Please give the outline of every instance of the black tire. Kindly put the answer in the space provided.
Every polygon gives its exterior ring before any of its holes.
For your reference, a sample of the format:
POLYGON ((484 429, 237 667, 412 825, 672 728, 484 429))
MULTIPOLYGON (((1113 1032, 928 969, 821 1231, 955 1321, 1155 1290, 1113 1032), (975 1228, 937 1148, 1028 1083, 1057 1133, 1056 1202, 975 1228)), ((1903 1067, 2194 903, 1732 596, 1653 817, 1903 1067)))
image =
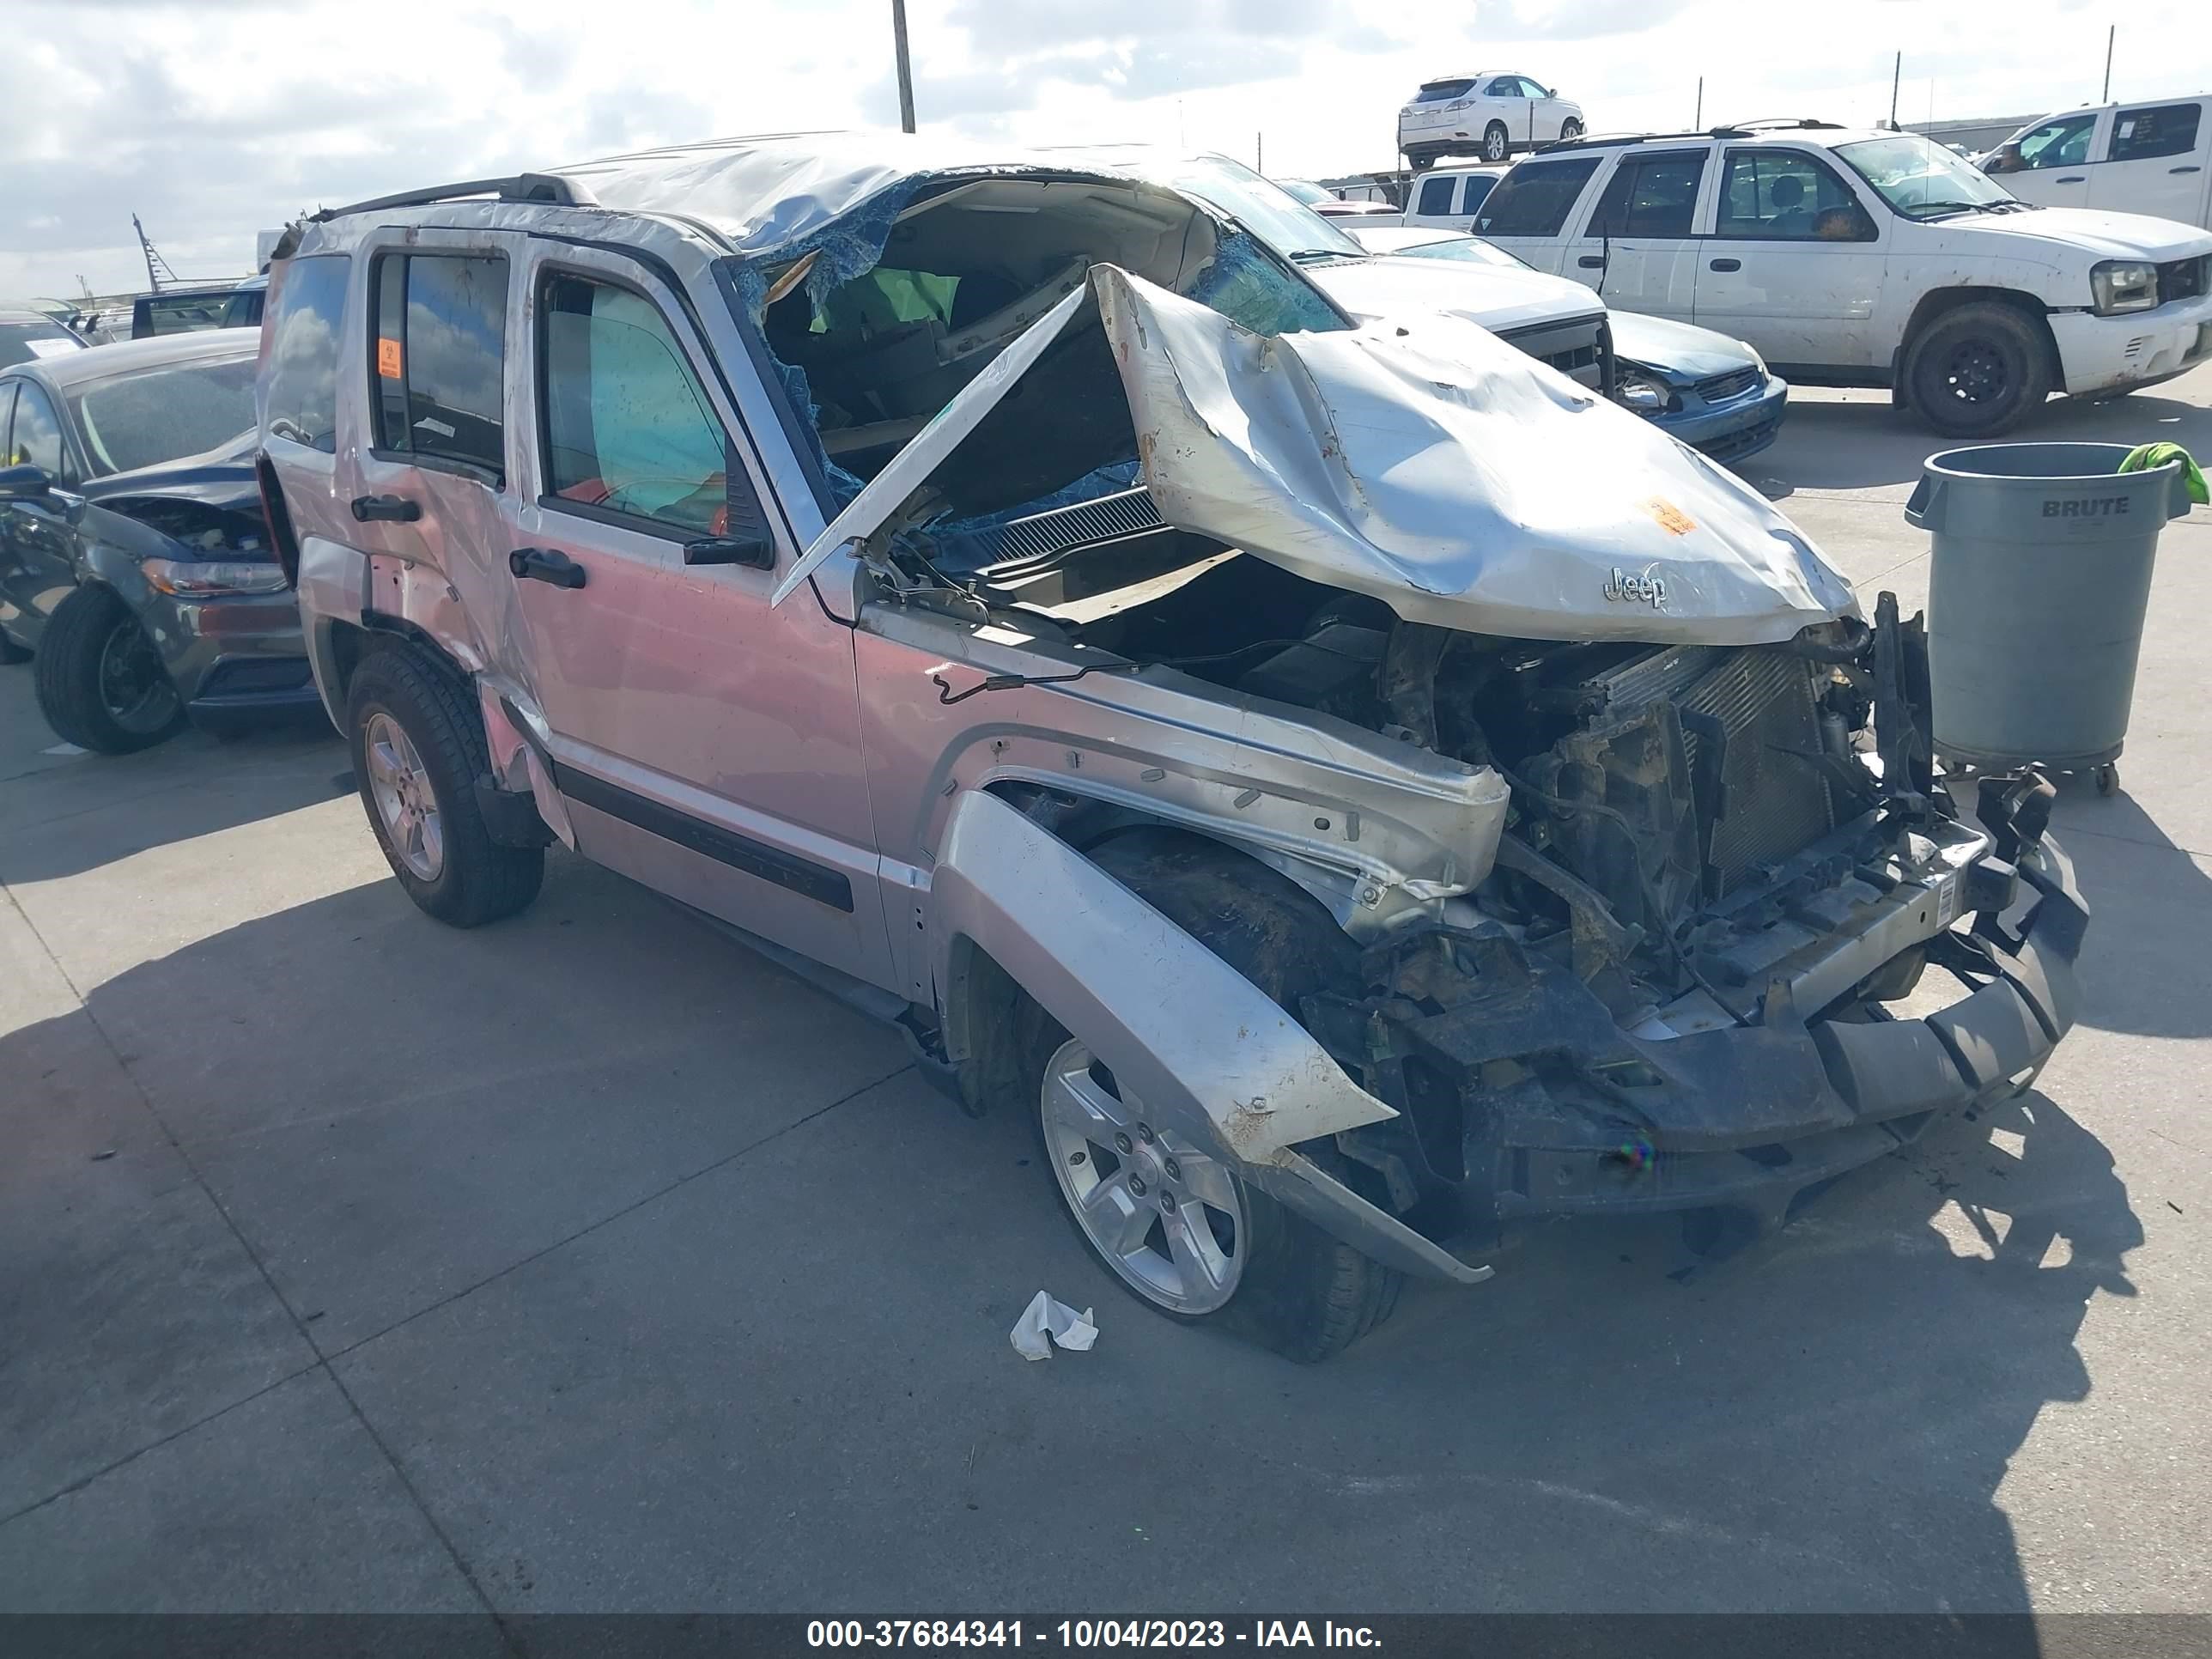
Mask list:
POLYGON ((395 877, 418 908, 434 918, 458 927, 472 927, 513 915, 526 908, 539 891, 544 872, 543 848, 501 846, 489 836, 476 799, 474 781, 489 769, 480 721, 458 676, 410 647, 395 646, 374 652, 357 666, 348 690, 346 732, 357 787, 373 831, 395 877), (411 868, 397 848, 377 800, 365 734, 380 714, 397 725, 419 757, 440 822, 442 848, 434 871, 427 876, 411 868))
POLYGON ((108 755, 124 755, 154 746, 171 737, 185 721, 184 704, 134 613, 113 591, 99 586, 82 586, 64 599, 43 629, 33 666, 34 691, 41 713, 58 737, 82 748, 108 755))
MULTIPOLYGON (((1146 830, 1121 836, 1093 850, 1096 861, 1290 1011, 1304 994, 1353 975, 1357 949, 1313 902, 1272 871, 1200 837, 1146 830)), ((1300 1363, 1316 1363, 1343 1350, 1387 1319, 1396 1305, 1403 1278, 1328 1234, 1249 1184, 1237 1181, 1247 1230, 1241 1276, 1228 1303, 1213 1312, 1192 1316, 1164 1307, 1131 1285, 1091 1242, 1056 1186, 1063 1214, 1113 1281, 1152 1310, 1182 1322, 1225 1329, 1300 1363)), ((1045 1066, 1069 1035, 1041 1008, 1024 996, 1017 1022, 1025 1109, 1048 1164, 1052 1156, 1040 1110, 1045 1066)))
POLYGON ((1510 155, 1510 143, 1508 130, 1503 121, 1492 121, 1486 127, 1483 135, 1481 155, 1484 161, 1494 163, 1506 161, 1510 155))
POLYGON ((31 649, 18 643, 3 629, 0 629, 0 665, 19 665, 32 660, 33 653, 31 649))
POLYGON ((1406 150, 1410 169, 1414 173, 1423 173, 1433 167, 1441 158, 1443 152, 1434 147, 1424 146, 1406 150))
POLYGON ((1578 120, 1570 118, 1562 124, 1560 142, 1565 143, 1582 137, 1584 130, 1583 124, 1578 120))
POLYGON ((2050 342, 2038 321, 2012 306, 1993 301, 1963 304, 1942 313, 1921 331, 1907 349, 1905 375, 1909 401, 1926 422, 1946 437, 1990 438, 2008 431, 2045 402, 2053 381, 2050 342))

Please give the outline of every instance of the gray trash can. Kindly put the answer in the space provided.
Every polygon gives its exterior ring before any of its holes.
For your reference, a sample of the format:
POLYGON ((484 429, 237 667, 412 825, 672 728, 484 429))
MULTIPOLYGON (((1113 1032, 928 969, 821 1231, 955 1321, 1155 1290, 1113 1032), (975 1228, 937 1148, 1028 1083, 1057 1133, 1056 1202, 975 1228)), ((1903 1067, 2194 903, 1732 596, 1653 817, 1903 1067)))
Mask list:
POLYGON ((2100 793, 2112 793, 2127 726, 2156 545, 2161 526, 2191 508, 2181 464, 2119 475, 2129 445, 2079 442, 1985 445, 1931 455, 1905 510, 1908 521, 1933 533, 1928 632, 1935 750, 1949 762, 1994 771, 2035 762, 2056 771, 2094 771, 2100 793))

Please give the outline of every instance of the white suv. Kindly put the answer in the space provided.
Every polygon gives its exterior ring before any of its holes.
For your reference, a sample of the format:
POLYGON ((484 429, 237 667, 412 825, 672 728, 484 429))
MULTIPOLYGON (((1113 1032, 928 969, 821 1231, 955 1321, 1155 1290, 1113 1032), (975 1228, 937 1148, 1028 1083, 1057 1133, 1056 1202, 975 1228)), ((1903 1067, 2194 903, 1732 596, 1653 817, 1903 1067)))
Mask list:
POLYGON ((1505 72, 1480 72, 1425 82, 1399 114, 1397 143, 1413 168, 1421 170, 1447 155, 1477 155, 1492 162, 1504 161, 1512 153, 1581 136, 1585 128, 1582 106, 1525 75, 1505 72))
POLYGON ((1595 286, 1613 308, 1676 318, 1745 340, 1795 384, 1887 386, 1945 434, 1982 437, 2008 429, 2054 392, 2115 397, 2179 374, 2212 353, 2212 233, 2166 221, 2118 213, 2031 207, 1955 155, 1914 134, 1800 123, 1573 144, 1518 163, 1477 212, 1476 232, 1535 265, 1595 286))

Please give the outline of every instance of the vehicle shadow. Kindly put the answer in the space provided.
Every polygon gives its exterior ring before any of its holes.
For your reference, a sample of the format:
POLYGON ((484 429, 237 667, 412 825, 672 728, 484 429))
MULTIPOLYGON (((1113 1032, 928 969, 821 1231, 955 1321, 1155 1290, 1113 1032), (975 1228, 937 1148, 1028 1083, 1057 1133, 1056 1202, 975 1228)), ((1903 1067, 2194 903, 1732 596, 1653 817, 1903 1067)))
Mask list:
POLYGON ((0 792, 0 884, 62 878, 144 851, 289 812, 351 790, 345 746, 317 713, 248 729, 221 741, 190 729, 155 748, 125 756, 75 755, 9 778, 0 792))
MULTIPOLYGON (((1970 441, 1948 439, 1918 419, 1892 407, 1887 392, 1853 392, 1850 399, 1794 398, 1776 444, 1743 463, 1743 476, 1774 500, 1799 489, 1847 490, 1916 483, 1927 456, 1970 441)), ((1997 441, 2176 442, 2200 455, 2212 452, 2212 409, 2169 396, 2161 388, 2100 403, 2059 398, 1997 441)))
MULTIPOLYGON (((807 1479, 832 1492, 896 1466, 973 1483, 958 1527, 913 1528, 854 1584, 1036 1599, 1102 1553, 1172 1598, 1220 1593, 1312 1611, 2014 1611, 2032 1599, 1997 1487, 2045 1405, 2091 1394, 2076 1337, 2092 1297, 2131 1294, 2124 1258, 2142 1234, 2106 1148, 2055 1099, 2033 1093, 1846 1179, 1788 1229, 1717 1262, 1689 1256, 1671 1222, 1562 1224, 1504 1257, 1496 1279, 1465 1291, 1411 1291, 1395 1320, 1334 1362, 1311 1370, 1138 1310, 1073 1243, 1018 1113, 970 1121, 933 1097, 830 1113, 821 1134, 789 1137, 772 1176, 662 1212, 633 1272, 602 1253, 508 1285, 486 1358, 467 1318, 430 1323, 386 1365, 428 1390, 380 1432, 460 1463, 479 1550, 588 1488, 592 1558, 648 1564, 687 1543, 723 1558, 780 1528, 817 1526, 784 1484, 732 1482, 723 1456, 768 1456, 730 1406, 736 1378, 764 1437, 820 1437, 818 1395, 836 1399, 838 1428, 807 1479), (1197 1524, 1138 1483, 1078 1494, 1059 1474, 1112 1455, 1134 1422, 1195 1479, 1238 1487, 1237 1528, 1184 1549, 1173 1528, 1197 1524), (588 1352, 617 1367, 592 1411, 615 1418, 538 1474, 505 1440, 519 1399, 546 1411, 588 1352), (1103 1315, 1099 1351, 1030 1368, 1006 1353, 1005 1328, 1037 1280, 1103 1315), (839 1229, 812 1237, 768 1291, 668 1267, 789 1242, 781 1194, 836 1192, 839 1229), (1052 1432, 1023 1455, 1000 1431, 1042 1413, 1052 1432), (641 1480, 652 1502, 599 1502, 600 1486, 641 1480)), ((379 881, 236 927, 96 985, 87 1006, 226 1205, 325 1332, 362 1334, 525 1259, 752 1139, 736 1118, 825 1084, 864 1036, 851 1016, 611 878, 564 862, 538 906, 514 922, 465 934, 433 927, 379 881), (215 987, 248 988, 215 1023, 177 1019, 215 987), (550 984, 569 987, 557 1022, 531 1018, 550 984)), ((131 1217, 60 1195, 0 1233, 0 1304, 51 1315, 0 1361, 0 1443, 37 1468, 95 1468, 152 1437, 78 1444, 118 1396, 71 1404, 82 1375, 130 1378, 174 1412, 196 1351, 231 1340, 240 1310, 170 1285, 180 1269, 131 1217)), ((164 1141, 118 1142, 89 1097, 66 1091, 70 1015, 0 1036, 0 1076, 46 1079, 0 1121, 40 1120, 19 1175, 74 1190, 166 1156, 164 1141)), ((102 1571, 126 1574, 176 1550, 174 1524, 116 1543, 102 1571)), ((540 1605, 588 1605, 605 1581, 562 1584, 538 1568, 540 1605)))
POLYGON ((2167 834, 2145 808, 2126 793, 2124 761, 2120 793, 2098 798, 2086 776, 2061 777, 2052 830, 2074 864, 2076 878, 2092 915, 2079 968, 2082 993, 2080 1023, 2105 1030, 2159 1037, 2194 1038, 2212 1036, 2212 1000, 2204 987, 2203 941, 2212 935, 2212 874, 2167 834))
MULTIPOLYGON (((1975 1118, 1939 1124, 1920 1144, 1844 1179, 1787 1227, 1718 1262, 1699 1261, 1664 1222, 1561 1224, 1504 1260, 1497 1280, 1463 1294, 1426 1291, 1342 1368, 1370 1382, 1419 1365, 1402 1413, 1435 1440, 1425 1455, 1413 1436, 1395 1469, 1338 1475, 1339 1488, 1379 1477, 1402 1498, 1428 1492, 1515 1516, 1521 1537, 1569 1531, 1586 1550, 1582 1582, 1570 1592, 1494 1563, 1513 1609, 1634 1612, 2027 1612, 2035 1600, 1999 1488, 2046 1404, 2087 1400, 2094 1384, 2076 1340, 2094 1297, 2135 1295, 2124 1262, 2143 1232, 2109 1152, 2090 1130, 2046 1095, 2032 1092, 1975 1118)), ((2037 1651, 2027 1630, 2006 1652, 2037 1651)))

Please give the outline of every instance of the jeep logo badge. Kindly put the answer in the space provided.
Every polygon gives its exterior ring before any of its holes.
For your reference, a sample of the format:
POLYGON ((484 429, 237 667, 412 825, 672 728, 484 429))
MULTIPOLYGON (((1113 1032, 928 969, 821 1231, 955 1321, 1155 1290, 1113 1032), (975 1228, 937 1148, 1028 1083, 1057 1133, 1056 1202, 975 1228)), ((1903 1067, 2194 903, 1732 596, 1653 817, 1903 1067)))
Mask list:
POLYGON ((1616 567, 1610 571, 1608 580, 1601 590, 1602 597, 1608 601, 1647 604, 1656 610, 1663 608, 1667 598, 1664 580, 1657 574, 1656 566, 1650 566, 1640 574, 1628 573, 1616 567))

